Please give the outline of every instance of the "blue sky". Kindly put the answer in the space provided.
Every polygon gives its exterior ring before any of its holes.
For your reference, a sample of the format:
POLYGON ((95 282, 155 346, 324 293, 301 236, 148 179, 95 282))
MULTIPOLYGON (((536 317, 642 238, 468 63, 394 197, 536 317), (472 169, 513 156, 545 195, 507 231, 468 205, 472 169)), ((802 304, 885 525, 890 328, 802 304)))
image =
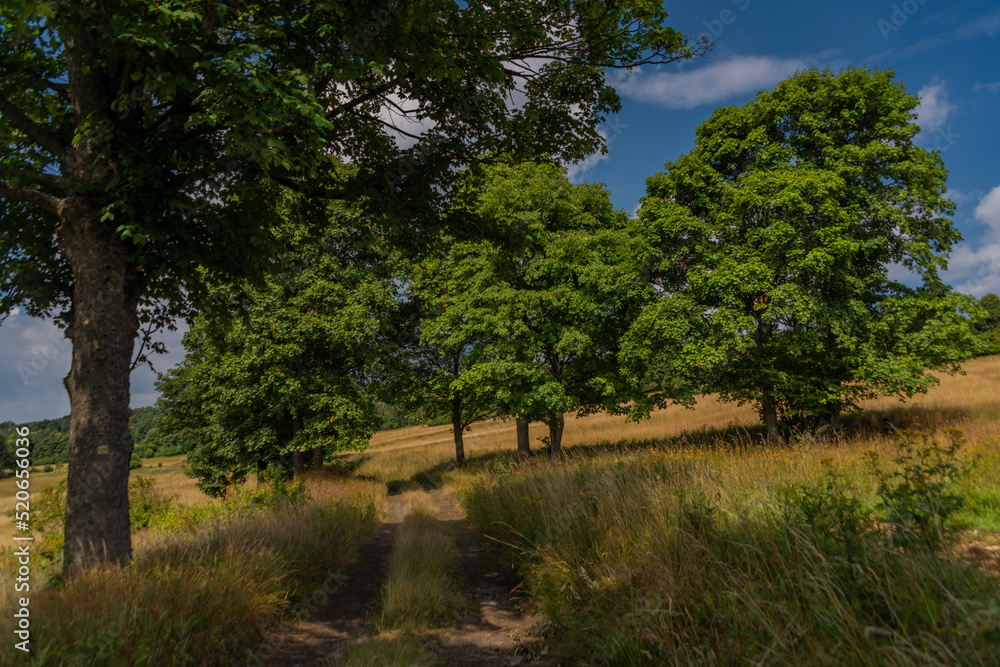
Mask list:
MULTIPOLYGON (((671 26, 693 36, 708 33, 716 45, 707 57, 684 64, 645 68, 616 79, 623 102, 622 112, 603 127, 610 150, 570 169, 573 180, 603 182, 609 187, 615 205, 633 213, 645 191, 645 179, 693 147, 695 130, 717 107, 743 104, 801 68, 830 66, 834 71, 850 65, 892 69, 910 91, 922 97, 918 122, 923 130, 917 143, 941 150, 950 173, 949 194, 958 206, 954 220, 966 239, 953 250, 946 278, 956 289, 979 296, 1000 290, 1000 161, 1000 9, 995 1, 944 2, 940 0, 806 2, 750 0, 716 0, 708 2, 667 2, 671 26)), ((0 420, 26 421, 68 415, 70 405, 61 381, 69 370, 70 347, 51 323, 15 313, 0 328, 0 420)), ((150 405, 155 401, 154 372, 140 368, 132 376, 132 406, 150 405)), ((162 335, 170 353, 154 360, 158 371, 165 370, 183 357, 179 331, 162 335)))

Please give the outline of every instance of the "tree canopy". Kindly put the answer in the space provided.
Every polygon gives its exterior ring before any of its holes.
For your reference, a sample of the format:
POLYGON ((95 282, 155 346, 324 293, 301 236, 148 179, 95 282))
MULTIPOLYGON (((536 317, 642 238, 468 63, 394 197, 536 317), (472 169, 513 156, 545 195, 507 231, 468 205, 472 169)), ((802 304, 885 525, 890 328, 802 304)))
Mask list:
POLYGON ((935 381, 929 370, 955 371, 972 348, 967 317, 969 300, 952 292, 939 279, 949 250, 961 237, 949 218, 954 205, 945 198, 946 171, 940 154, 914 146, 916 100, 887 72, 850 68, 838 74, 814 70, 799 73, 744 106, 718 109, 697 131, 696 148, 648 179, 638 225, 650 248, 651 274, 658 296, 637 321, 622 357, 638 372, 654 366, 662 370, 661 400, 684 394, 684 386, 719 391, 723 399, 755 404, 773 441, 778 438, 778 418, 790 423, 828 418, 866 398, 883 395, 912 396, 935 381), (889 276, 894 264, 908 270, 919 283, 915 288, 889 276))
POLYGON ((329 226, 314 235, 303 218, 317 211, 302 211, 302 198, 287 195, 281 208, 286 222, 277 233, 284 243, 279 271, 269 275, 261 287, 244 282, 219 285, 213 294, 215 305, 193 319, 183 342, 188 353, 184 361, 157 382, 165 415, 158 429, 196 443, 189 457, 188 473, 199 478, 201 488, 212 495, 223 495, 228 488, 283 456, 294 459, 297 474, 303 471, 302 452, 313 449, 317 466, 333 451, 363 447, 378 426, 370 385, 380 338, 395 306, 393 274, 384 243, 368 235, 359 239, 344 205, 331 205, 329 226))
POLYGON ((607 191, 598 185, 571 185, 562 167, 544 162, 492 166, 479 175, 470 175, 462 189, 460 205, 489 231, 490 241, 453 240, 444 256, 424 268, 433 278, 420 283, 433 307, 424 326, 425 336, 438 337, 465 354, 461 376, 450 379, 450 391, 488 398, 502 414, 525 419, 542 419, 549 425, 552 454, 559 456, 564 412, 583 414, 602 409, 614 409, 634 396, 618 369, 618 344, 647 289, 630 262, 631 242, 625 230, 628 215, 613 208, 607 191))

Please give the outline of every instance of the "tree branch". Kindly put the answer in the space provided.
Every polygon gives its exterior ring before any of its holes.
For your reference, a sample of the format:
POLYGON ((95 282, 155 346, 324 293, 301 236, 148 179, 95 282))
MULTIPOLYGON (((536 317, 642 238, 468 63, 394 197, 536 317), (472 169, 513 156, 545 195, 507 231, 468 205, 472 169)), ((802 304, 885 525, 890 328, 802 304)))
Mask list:
POLYGON ((41 173, 28 173, 18 170, 0 166, 0 176, 7 178, 11 176, 17 176, 30 181, 42 187, 66 191, 66 182, 63 177, 55 174, 41 173))
POLYGON ((49 195, 41 191, 23 187, 6 182, 0 180, 0 196, 36 206, 41 208, 54 214, 58 214, 58 208, 61 200, 55 196, 49 195))
POLYGON ((29 118, 19 109, 0 94, 0 114, 8 120, 15 128, 21 131, 39 146, 47 150, 60 160, 64 160, 64 148, 62 144, 55 136, 50 134, 43 128, 29 118))

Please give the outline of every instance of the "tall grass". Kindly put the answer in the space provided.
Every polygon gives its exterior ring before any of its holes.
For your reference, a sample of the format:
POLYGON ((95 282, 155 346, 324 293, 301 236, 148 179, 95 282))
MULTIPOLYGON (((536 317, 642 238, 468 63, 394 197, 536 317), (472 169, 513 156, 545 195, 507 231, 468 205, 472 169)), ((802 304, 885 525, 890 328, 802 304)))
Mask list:
MULTIPOLYGON (((335 481, 312 479, 313 494, 263 489, 223 505, 211 515, 189 516, 183 530, 148 531, 137 541, 135 559, 127 566, 93 570, 31 595, 33 664, 88 665, 214 665, 245 664, 267 631, 315 592, 332 589, 333 578, 372 536, 385 490, 372 483, 351 482, 348 495, 330 487, 335 481)), ((6 618, 11 601, 6 599, 3 613, 6 618)), ((5 652, 2 662, 15 660, 5 652)))
MULTIPOLYGON (((1000 664, 1000 587, 988 574, 934 546, 934 540, 900 541, 890 519, 913 531, 925 530, 912 513, 891 512, 903 502, 918 504, 900 480, 899 450, 843 446, 834 454, 809 447, 771 449, 687 446, 671 449, 607 452, 558 465, 542 462, 478 478, 463 494, 468 515, 482 531, 507 545, 504 551, 517 565, 531 595, 551 623, 561 656, 574 664, 888 664, 1000 664), (882 480, 865 460, 879 462, 882 480)), ((996 440, 979 448, 996 455, 996 440)), ((950 506, 952 525, 962 519, 950 506)), ((954 462, 967 467, 973 456, 954 462)))
POLYGON ((380 631, 398 630, 416 631, 445 625, 458 616, 465 604, 457 578, 460 574, 462 558, 453 538, 446 534, 442 524, 426 506, 418 505, 411 510, 397 529, 394 546, 388 562, 386 580, 381 591, 377 626, 380 631))
MULTIPOLYGON (((850 418, 839 440, 858 444, 862 453, 867 446, 882 450, 889 445, 897 429, 955 428, 963 431, 970 442, 981 443, 1000 434, 1000 354, 971 360, 965 366, 965 374, 940 376, 940 384, 904 403, 892 397, 862 402, 862 413, 850 418)), ((623 417, 597 413, 580 419, 567 414, 563 445, 565 451, 619 450, 624 442, 635 448, 759 448, 764 436, 758 416, 750 407, 721 402, 715 395, 704 395, 693 409, 675 406, 654 412, 650 420, 627 423, 623 417)), ((454 446, 451 426, 415 426, 376 433, 367 451, 343 455, 356 467, 357 475, 389 482, 413 481, 438 487, 462 484, 470 475, 454 469, 454 446)), ((473 425, 464 439, 471 474, 478 474, 501 452, 517 452, 514 421, 493 420, 473 425)), ((828 447, 832 443, 805 433, 791 435, 790 442, 815 450, 825 450, 824 456, 840 457, 841 447, 828 447)), ((538 450, 540 438, 548 434, 543 423, 531 423, 532 447, 538 450)), ((849 447, 851 457, 859 450, 849 447)))

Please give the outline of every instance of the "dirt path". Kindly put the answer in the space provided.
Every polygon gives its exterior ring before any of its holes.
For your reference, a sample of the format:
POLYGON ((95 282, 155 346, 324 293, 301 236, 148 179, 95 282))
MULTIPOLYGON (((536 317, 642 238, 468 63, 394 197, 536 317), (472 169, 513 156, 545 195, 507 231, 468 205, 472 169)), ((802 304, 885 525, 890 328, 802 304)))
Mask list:
POLYGON ((529 634, 539 619, 520 610, 526 599, 512 590, 516 585, 509 573, 495 572, 484 563, 482 538, 471 529, 455 496, 445 491, 432 490, 423 492, 389 496, 379 530, 347 575, 344 581, 310 617, 271 641, 260 654, 264 664, 273 667, 295 667, 313 665, 334 665, 354 645, 370 636, 373 631, 368 622, 375 611, 396 529, 412 503, 421 501, 433 508, 464 555, 466 563, 465 595, 469 603, 469 612, 449 628, 428 633, 424 639, 425 646, 445 665, 517 665, 532 666, 549 664, 540 657, 544 650, 539 640, 529 634))

